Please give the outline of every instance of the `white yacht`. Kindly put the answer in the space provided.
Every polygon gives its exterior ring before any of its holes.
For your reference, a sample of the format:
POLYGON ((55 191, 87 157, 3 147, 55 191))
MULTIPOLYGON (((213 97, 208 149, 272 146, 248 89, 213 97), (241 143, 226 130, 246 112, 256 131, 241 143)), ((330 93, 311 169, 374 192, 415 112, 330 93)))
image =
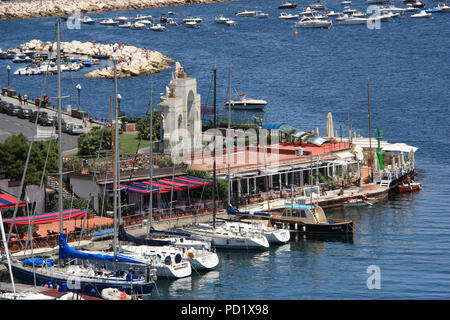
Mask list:
POLYGON ((187 277, 191 275, 192 269, 190 262, 183 259, 182 252, 183 251, 176 248, 168 246, 157 247, 159 246, 136 245, 121 245, 121 248, 127 255, 139 257, 142 259, 148 259, 153 267, 156 269, 156 276, 160 278, 168 278, 170 279, 187 277))
POLYGON ((182 229, 184 232, 188 232, 192 238, 209 242, 212 247, 224 249, 265 249, 269 247, 269 244, 266 237, 259 233, 248 234, 244 234, 233 231, 228 231, 221 228, 213 228, 213 226, 206 224, 198 224, 191 227, 186 227, 182 229))
POLYGON ((309 7, 306 8, 306 9, 301 12, 300 11, 300 15, 311 15, 315 13, 317 13, 317 11, 315 10, 313 10, 309 7))
POLYGON ((339 19, 339 24, 346 25, 354 25, 367 24, 368 18, 363 18, 351 16, 348 16, 344 18, 340 20, 339 19))
POLYGON ((267 239, 269 243, 287 243, 290 239, 290 234, 289 230, 285 229, 279 229, 272 227, 267 226, 260 222, 245 222, 225 221, 220 227, 226 230, 229 230, 237 232, 252 233, 262 233, 267 239))
POLYGON ((262 109, 266 104, 267 106, 267 101, 259 99, 254 99, 248 98, 246 94, 238 94, 236 99, 226 102, 225 105, 229 106, 233 109, 247 109, 245 110, 262 109))
POLYGON ((330 20, 315 19, 310 17, 303 17, 300 21, 296 22, 295 26, 297 27, 306 28, 328 28, 332 25, 332 21, 330 20))
POLYGON ((325 10, 326 8, 324 3, 320 2, 320 0, 318 0, 318 1, 309 5, 310 8, 317 10, 325 10))
POLYGON ((281 12, 279 18, 282 19, 298 19, 299 17, 299 15, 298 14, 294 14, 285 12, 281 12))

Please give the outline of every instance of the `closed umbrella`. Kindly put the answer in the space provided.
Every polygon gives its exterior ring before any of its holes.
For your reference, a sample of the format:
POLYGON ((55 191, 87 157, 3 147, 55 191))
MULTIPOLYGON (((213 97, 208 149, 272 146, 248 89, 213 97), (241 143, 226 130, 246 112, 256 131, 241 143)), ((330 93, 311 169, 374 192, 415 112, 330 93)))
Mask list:
POLYGON ((327 116, 326 137, 333 138, 334 136, 333 121, 332 117, 332 113, 330 111, 327 116))

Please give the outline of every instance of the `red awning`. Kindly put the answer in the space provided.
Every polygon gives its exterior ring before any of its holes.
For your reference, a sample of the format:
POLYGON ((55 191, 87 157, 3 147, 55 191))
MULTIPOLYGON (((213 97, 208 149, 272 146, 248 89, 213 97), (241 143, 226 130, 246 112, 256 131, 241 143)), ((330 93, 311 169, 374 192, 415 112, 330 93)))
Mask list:
MULTIPOLYGON (((6 193, 2 192, 0 192, 0 210, 5 209, 13 208, 15 207, 17 202, 17 198, 6 193)), ((19 201, 19 207, 22 207, 26 205, 26 204, 23 200, 19 201)))
MULTIPOLYGON (((37 214, 33 217, 35 218, 26 216, 16 217, 15 221, 15 225, 27 225, 31 222, 34 224, 42 224, 55 222, 59 221, 60 216, 59 211, 54 211, 56 212, 37 214)), ((67 209, 63 211, 63 220, 73 219, 77 218, 82 217, 86 214, 86 210, 74 209, 67 209)), ((12 223, 12 218, 3 219, 3 223, 12 223)))

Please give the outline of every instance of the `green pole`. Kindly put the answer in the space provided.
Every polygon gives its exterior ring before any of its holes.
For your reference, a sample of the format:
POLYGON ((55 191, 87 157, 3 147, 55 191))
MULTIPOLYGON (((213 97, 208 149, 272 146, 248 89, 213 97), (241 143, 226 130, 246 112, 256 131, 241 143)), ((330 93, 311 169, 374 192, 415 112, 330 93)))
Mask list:
POLYGON ((383 170, 383 159, 380 144, 380 142, 383 137, 381 137, 381 131, 380 126, 377 126, 377 136, 378 144, 377 153, 379 165, 380 170, 383 170))

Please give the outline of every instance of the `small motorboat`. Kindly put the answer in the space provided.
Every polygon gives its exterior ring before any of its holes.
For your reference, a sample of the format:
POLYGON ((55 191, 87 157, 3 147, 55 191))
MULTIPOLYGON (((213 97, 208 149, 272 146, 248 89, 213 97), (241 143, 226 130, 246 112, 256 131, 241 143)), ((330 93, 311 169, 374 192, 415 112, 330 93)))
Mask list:
POLYGON ((440 9, 440 12, 450 12, 450 6, 447 6, 444 2, 443 4, 442 2, 438 4, 436 8, 436 9, 440 9))
POLYGON ((352 198, 354 199, 350 199, 345 202, 344 203, 344 207, 352 207, 367 206, 371 206, 379 201, 377 200, 379 199, 371 198, 364 199, 360 198, 352 198))
POLYGON ((151 25, 153 24, 152 21, 151 21, 147 19, 141 19, 143 20, 139 20, 139 22, 145 25, 151 25))
POLYGON ((313 10, 309 7, 307 7, 304 11, 300 12, 300 15, 309 16, 307 15, 312 15, 318 12, 315 10, 313 10))
POLYGON ((219 15, 217 16, 216 16, 214 20, 216 22, 214 23, 223 24, 227 24, 225 23, 231 19, 224 17, 223 15, 219 15))
POLYGON ((150 27, 150 30, 154 31, 158 31, 161 32, 165 31, 165 26, 164 26, 159 23, 155 24, 150 27))
POLYGON ((231 107, 231 109, 239 109, 252 110, 263 109, 266 104, 267 106, 267 101, 258 99, 254 99, 248 98, 246 94, 238 94, 235 99, 235 100, 228 101, 224 104, 231 107))
POLYGON ((193 22, 200 23, 204 20, 202 18, 194 17, 190 17, 183 19, 183 21, 184 23, 189 22, 193 22))
POLYGON ((261 11, 256 11, 255 15, 253 16, 256 18, 269 18, 269 14, 265 13, 261 11))
POLYGON ((141 30, 145 29, 146 25, 140 22, 137 22, 133 23, 131 27, 130 28, 130 29, 135 30, 141 30))
POLYGON ((255 16, 256 12, 255 10, 251 11, 251 10, 244 9, 244 10, 239 11, 234 15, 239 16, 246 17, 255 16))
POLYGON ((297 8, 297 4, 295 4, 285 1, 283 1, 281 5, 278 6, 278 9, 293 9, 297 8))
POLYGON ((227 26, 235 26, 236 24, 236 22, 235 21, 230 19, 230 21, 229 19, 226 23, 227 26))
POLYGON ((86 24, 95 24, 95 21, 91 18, 89 16, 85 16, 81 18, 80 21, 81 23, 86 24))
POLYGON ((357 10, 349 7, 347 6, 343 9, 342 13, 347 14, 353 14, 357 12, 357 10))
POLYGON ((297 14, 293 14, 285 12, 281 12, 280 17, 279 15, 279 19, 298 19, 299 17, 299 15, 297 14))
POLYGON ((124 16, 118 16, 120 17, 116 17, 115 20, 120 22, 124 22, 129 21, 129 18, 124 16))
POLYGON ((338 14, 340 14, 334 11, 331 11, 326 14, 330 17, 335 16, 337 16, 338 14))
POLYGON ((308 17, 303 17, 300 21, 296 22, 295 26, 297 27, 306 28, 327 28, 331 27, 333 21, 329 20, 325 20, 308 17))
POLYGON ((412 2, 412 6, 416 8, 425 8, 426 6, 423 2, 419 1, 417 1, 413 3, 412 2))
POLYGON ((99 22, 99 24, 104 25, 114 26, 119 24, 121 22, 116 20, 115 20, 108 18, 110 19, 105 19, 99 22))
POLYGON ((143 20, 151 20, 152 18, 152 16, 150 15, 137 15, 137 17, 133 19, 136 21, 143 20))
POLYGON ((413 181, 408 184, 409 183, 404 183, 398 186, 398 191, 402 193, 409 192, 417 191, 422 189, 422 184, 417 182, 416 182, 413 181))
POLYGON ((363 24, 367 24, 368 20, 367 18, 361 18, 352 16, 348 16, 344 18, 339 20, 339 24, 346 25, 354 25, 363 24))
POLYGON ((411 15, 411 18, 429 18, 433 15, 430 13, 428 13, 424 10, 419 11, 421 12, 411 15))
POLYGON ((125 23, 118 25, 118 27, 123 28, 131 28, 132 25, 131 22, 125 22, 125 23))
POLYGON ((178 24, 174 18, 167 18, 166 24, 169 25, 179 26, 178 25, 178 24))
POLYGON ((196 21, 187 21, 183 23, 188 27, 193 28, 200 28, 200 27, 197 23, 196 21))
POLYGON ((349 0, 344 0, 343 2, 342 0, 340 4, 343 5, 350 5, 353 3, 349 0))
POLYGON ((320 2, 320 0, 316 1, 318 2, 309 5, 309 6, 311 9, 320 10, 325 10, 326 8, 324 3, 320 2))

